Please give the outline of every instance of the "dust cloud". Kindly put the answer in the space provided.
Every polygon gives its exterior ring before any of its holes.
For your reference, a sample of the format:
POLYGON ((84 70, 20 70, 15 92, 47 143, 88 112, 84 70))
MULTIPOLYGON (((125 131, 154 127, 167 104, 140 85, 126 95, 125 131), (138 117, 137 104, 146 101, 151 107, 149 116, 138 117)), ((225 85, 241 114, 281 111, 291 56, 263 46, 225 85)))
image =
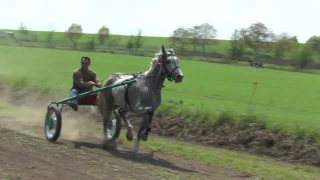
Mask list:
MULTIPOLYGON (((47 106, 51 101, 58 100, 56 99, 50 99, 49 95, 45 95, 23 90, 13 90, 6 87, 0 86, 0 126, 33 136, 39 137, 45 139, 44 124, 47 106)), ((103 138, 103 132, 102 123, 98 121, 102 118, 101 117, 93 107, 80 107, 77 112, 73 111, 69 106, 63 107, 62 116, 62 127, 60 139, 73 140, 77 140, 89 138, 103 138)))

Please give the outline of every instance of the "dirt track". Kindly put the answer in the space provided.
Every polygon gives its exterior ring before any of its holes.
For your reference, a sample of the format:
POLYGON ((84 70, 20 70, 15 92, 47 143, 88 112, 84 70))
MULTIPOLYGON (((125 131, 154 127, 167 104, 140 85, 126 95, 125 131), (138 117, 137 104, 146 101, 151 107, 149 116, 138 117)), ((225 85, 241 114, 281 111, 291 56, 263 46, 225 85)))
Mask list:
MULTIPOLYGON (((151 153, 147 150, 143 150, 143 156, 135 157, 132 153, 132 148, 120 144, 117 149, 105 151, 101 147, 101 137, 102 129, 100 124, 88 108, 80 107, 79 112, 74 112, 69 108, 63 110, 63 121, 62 134, 57 144, 48 143, 44 138, 43 126, 47 103, 51 101, 53 97, 39 96, 32 92, 18 91, 12 91, 0 86, 0 175, 1 179, 44 179, 99 179, 111 177, 118 179, 236 179, 254 179, 254 176, 193 161, 186 160, 159 152, 151 153), (16 134, 20 131, 24 134, 16 134)), ((209 146, 222 147, 228 149, 244 151, 254 154, 265 155, 276 159, 319 166, 320 146, 307 140, 289 138, 274 134, 262 129, 249 127, 237 128, 228 126, 212 127, 199 125, 190 127, 181 119, 173 118, 154 118, 152 134, 177 140, 183 140, 209 146)))
POLYGON ((213 167, 193 161, 185 160, 158 152, 151 152, 143 150, 139 156, 134 156, 130 148, 120 145, 115 149, 106 151, 101 149, 101 144, 98 140, 94 138, 75 141, 61 140, 57 143, 49 143, 43 138, 33 137, 10 130, 4 128, 0 128, 0 177, 3 179, 31 179, 35 180, 46 179, 100 179, 104 178, 127 179, 226 179, 251 179, 250 176, 230 170, 221 168, 213 167))
POLYGON ((132 147, 127 147, 120 143, 115 150, 103 150, 101 147, 101 134, 94 134, 98 130, 90 131, 96 122, 88 121, 89 117, 79 112, 68 112, 68 110, 64 110, 64 122, 61 136, 57 143, 50 143, 45 140, 43 128, 46 101, 43 97, 40 102, 35 100, 40 98, 29 95, 25 97, 23 92, 15 92, 13 97, 9 93, 0 87, 1 96, 0 101, 14 105, 14 109, 5 105, 0 106, 0 179, 30 179, 34 180, 51 179, 107 179, 111 177, 115 179, 205 179, 253 179, 253 176, 243 173, 237 172, 233 170, 216 167, 194 161, 181 159, 161 152, 151 152, 145 149, 141 150, 141 155, 136 156, 132 154, 132 147))
POLYGON ((18 134, 12 130, 0 129, 1 136, 0 147, 0 165, 0 178, 17 179, 99 179, 112 177, 116 179, 182 179, 186 178, 197 179, 222 179, 226 178, 235 179, 250 179, 245 175, 234 172, 230 170, 215 168, 195 162, 183 160, 161 153, 156 152, 153 158, 149 153, 145 153, 135 158, 131 153, 130 149, 123 148, 120 150, 116 150, 105 151, 101 149, 99 142, 87 141, 61 141, 57 144, 51 144, 40 138, 33 137, 29 137, 23 134, 18 134))

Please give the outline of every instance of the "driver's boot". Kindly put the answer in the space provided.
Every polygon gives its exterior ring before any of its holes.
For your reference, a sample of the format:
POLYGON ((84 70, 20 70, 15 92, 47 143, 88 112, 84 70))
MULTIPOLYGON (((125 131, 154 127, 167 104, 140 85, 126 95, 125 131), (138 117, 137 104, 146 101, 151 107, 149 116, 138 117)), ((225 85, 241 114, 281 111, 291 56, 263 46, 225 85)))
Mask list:
POLYGON ((79 110, 78 109, 78 105, 76 101, 74 100, 72 100, 68 102, 68 105, 75 111, 79 110))

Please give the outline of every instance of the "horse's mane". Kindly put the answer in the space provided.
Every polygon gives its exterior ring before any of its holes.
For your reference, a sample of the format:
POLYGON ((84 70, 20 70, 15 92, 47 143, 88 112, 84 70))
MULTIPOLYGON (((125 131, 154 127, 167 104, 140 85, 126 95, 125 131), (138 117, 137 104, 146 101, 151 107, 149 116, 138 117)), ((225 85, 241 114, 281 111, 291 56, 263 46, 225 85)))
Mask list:
MULTIPOLYGON (((154 66, 156 62, 156 60, 157 62, 162 54, 163 54, 161 49, 156 53, 155 54, 154 58, 151 59, 150 64, 150 68, 145 72, 143 73, 146 74, 154 67, 154 66)), ((174 51, 172 47, 166 49, 167 55, 175 55, 174 51)))
MULTIPOLYGON (((160 50, 156 53, 155 54, 154 58, 150 61, 150 68, 152 68, 153 67, 155 63, 163 53, 162 54, 162 50, 160 50)), ((174 51, 172 47, 166 49, 167 55, 175 55, 174 51)))

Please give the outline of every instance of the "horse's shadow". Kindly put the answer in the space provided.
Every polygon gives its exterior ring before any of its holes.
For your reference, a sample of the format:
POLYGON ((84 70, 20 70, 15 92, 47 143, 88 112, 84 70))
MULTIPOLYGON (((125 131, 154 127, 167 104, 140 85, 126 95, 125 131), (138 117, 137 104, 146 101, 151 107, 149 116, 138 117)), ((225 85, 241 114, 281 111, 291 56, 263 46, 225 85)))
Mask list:
POLYGON ((133 161, 133 162, 146 163, 150 164, 150 165, 162 167, 178 171, 185 172, 193 172, 195 173, 196 171, 183 168, 176 166, 170 162, 163 159, 153 157, 153 152, 151 152, 151 154, 144 153, 146 154, 137 155, 132 151, 134 150, 121 150, 121 151, 115 148, 105 149, 103 149, 101 144, 92 143, 88 142, 78 142, 74 141, 73 143, 75 148, 79 148, 83 146, 84 147, 94 149, 100 149, 104 150, 108 152, 114 156, 121 159, 133 161))

